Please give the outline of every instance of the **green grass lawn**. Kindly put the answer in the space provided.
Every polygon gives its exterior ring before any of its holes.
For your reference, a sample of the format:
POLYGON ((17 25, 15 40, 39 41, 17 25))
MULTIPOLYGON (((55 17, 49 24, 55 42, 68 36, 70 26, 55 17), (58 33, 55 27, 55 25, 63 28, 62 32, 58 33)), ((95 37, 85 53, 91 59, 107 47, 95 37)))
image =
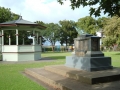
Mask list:
POLYGON ((104 52, 105 56, 107 56, 111 57, 112 61, 112 65, 115 67, 120 67, 120 52, 104 52))
MULTIPOLYGON (((0 90, 46 90, 45 88, 39 85, 35 82, 34 82, 25 76, 20 72, 22 72, 26 69, 24 68, 30 68, 43 67, 49 65, 53 65, 64 64, 65 62, 65 56, 67 56, 71 55, 71 52, 62 52, 64 53, 58 52, 59 53, 55 52, 56 53, 50 52, 46 52, 48 53, 42 53, 42 57, 49 57, 56 60, 49 62, 39 62, 35 63, 37 62, 27 63, 14 63, 16 64, 12 63, 14 64, 10 63, 1 63, 0 61, 0 90)), ((118 67, 120 67, 120 52, 105 52, 105 56, 109 56, 112 57, 112 65, 118 67)))

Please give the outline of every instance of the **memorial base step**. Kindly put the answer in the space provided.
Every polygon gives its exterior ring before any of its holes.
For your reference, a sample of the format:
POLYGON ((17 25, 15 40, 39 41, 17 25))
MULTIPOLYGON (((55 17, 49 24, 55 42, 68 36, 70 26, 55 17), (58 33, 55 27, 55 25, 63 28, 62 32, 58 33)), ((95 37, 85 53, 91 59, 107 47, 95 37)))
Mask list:
MULTIPOLYGON (((106 82, 109 83, 113 83, 110 87, 111 87, 111 86, 115 88, 116 87, 115 85, 113 81, 117 81, 120 80, 120 68, 114 68, 111 70, 97 71, 93 72, 89 72, 76 69, 67 67, 63 65, 56 65, 52 66, 46 66, 43 68, 35 68, 25 69, 25 74, 28 75, 29 75, 43 82, 52 87, 56 90, 92 90, 96 88, 99 88, 95 90, 110 90, 110 88, 100 89, 101 87, 101 83, 104 87, 104 85, 109 85, 104 83, 106 82), (113 85, 115 86, 112 86, 113 85)), ((115 89, 118 90, 120 89, 120 88, 118 85, 117 87, 119 87, 119 89, 115 89)))

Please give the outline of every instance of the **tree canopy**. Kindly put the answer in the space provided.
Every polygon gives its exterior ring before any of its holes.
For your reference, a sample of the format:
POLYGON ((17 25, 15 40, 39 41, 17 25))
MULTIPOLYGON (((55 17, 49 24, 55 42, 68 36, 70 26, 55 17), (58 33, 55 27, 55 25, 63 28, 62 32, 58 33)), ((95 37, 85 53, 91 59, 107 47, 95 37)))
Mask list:
POLYGON ((120 17, 116 16, 113 17, 106 20, 106 24, 103 29, 103 32, 105 36, 103 39, 103 45, 109 47, 107 48, 113 47, 114 50, 115 45, 120 45, 120 17))
POLYGON ((96 24, 96 20, 93 18, 89 16, 85 16, 87 17, 81 18, 79 19, 77 23, 77 27, 81 29, 87 33, 95 35, 96 33, 97 28, 96 24))
POLYGON ((118 37, 118 36, 120 33, 120 17, 116 16, 115 16, 111 18, 106 21, 106 24, 104 28, 104 32, 106 36, 111 36, 112 35, 114 37, 118 37))
POLYGON ((59 38, 60 30, 60 26, 58 24, 54 23, 46 23, 46 24, 42 22, 39 23, 43 23, 43 26, 44 24, 47 28, 45 30, 41 31, 41 35, 45 38, 45 40, 49 41, 52 46, 52 50, 54 51, 54 48, 56 41, 59 41, 60 36, 59 38))
POLYGON ((47 34, 44 34, 45 37, 51 44, 52 45, 54 46, 56 41, 60 40, 59 39, 59 36, 60 28, 58 24, 52 23, 50 23, 46 25, 47 29, 46 27, 46 31, 43 31, 47 34))
POLYGON ((106 21, 111 18, 103 17, 101 17, 96 20, 98 28, 103 29, 106 24, 106 21))
POLYGON ((9 8, 0 7, 0 23, 5 22, 11 20, 11 17, 12 13, 9 8))
POLYGON ((10 8, 0 7, 0 23, 1 23, 12 20, 17 20, 19 17, 19 15, 14 13, 10 11, 10 8))
MULTIPOLYGON (((70 0, 71 4, 72 5, 70 5, 72 9, 79 8, 81 6, 86 7, 84 6, 89 6, 90 7, 89 12, 90 10, 90 15, 100 16, 101 11, 103 11, 105 15, 107 12, 109 16, 113 16, 116 15, 120 16, 120 0, 70 0), (94 5, 98 5, 97 9, 96 7, 95 9, 94 5)), ((63 2, 67 0, 65 0, 59 0, 57 1, 61 4, 65 3, 63 2)))
POLYGON ((77 32, 75 28, 76 24, 74 21, 70 20, 61 20, 63 21, 59 21, 61 28, 60 36, 60 40, 61 46, 64 42, 66 45, 66 49, 67 47, 68 42, 70 44, 74 44, 74 38, 76 38, 78 33, 77 32))

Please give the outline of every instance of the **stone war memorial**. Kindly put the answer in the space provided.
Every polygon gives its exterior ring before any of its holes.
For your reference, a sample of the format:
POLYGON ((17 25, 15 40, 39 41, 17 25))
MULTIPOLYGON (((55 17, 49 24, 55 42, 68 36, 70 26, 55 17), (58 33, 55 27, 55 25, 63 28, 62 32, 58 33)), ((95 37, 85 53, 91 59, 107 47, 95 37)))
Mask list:
POLYGON ((104 55, 100 50, 100 37, 95 36, 88 34, 84 34, 86 35, 82 35, 79 37, 74 39, 75 51, 75 55, 71 56, 67 56, 66 59, 66 63, 65 65, 69 67, 76 68, 81 70, 92 71, 105 70, 114 68, 111 65, 111 57, 104 57, 104 55))
MULTIPOLYGON (((110 88, 116 88, 115 84, 110 84, 113 83, 116 81, 120 80, 120 68, 116 68, 112 66, 111 62, 111 57, 105 57, 103 52, 100 51, 100 37, 94 36, 90 34, 83 34, 74 39, 75 51, 75 53, 70 56, 66 56, 66 61, 65 65, 60 65, 46 66, 43 68, 39 68, 25 69, 25 73, 45 83, 50 86, 54 87, 55 89, 56 90, 114 90, 110 88)), ((115 90, 119 90, 120 88, 119 89, 115 89, 115 90)))

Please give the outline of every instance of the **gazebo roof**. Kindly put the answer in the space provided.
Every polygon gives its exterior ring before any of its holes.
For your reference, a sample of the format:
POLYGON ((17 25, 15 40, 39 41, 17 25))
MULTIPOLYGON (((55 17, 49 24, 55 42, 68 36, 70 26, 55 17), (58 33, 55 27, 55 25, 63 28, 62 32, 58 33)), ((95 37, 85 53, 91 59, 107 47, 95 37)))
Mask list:
POLYGON ((42 29, 47 28, 45 26, 32 22, 25 20, 22 19, 22 16, 20 16, 18 20, 8 21, 9 22, 0 23, 0 27, 14 26, 22 26, 20 25, 25 26, 38 26, 36 27, 42 29))

